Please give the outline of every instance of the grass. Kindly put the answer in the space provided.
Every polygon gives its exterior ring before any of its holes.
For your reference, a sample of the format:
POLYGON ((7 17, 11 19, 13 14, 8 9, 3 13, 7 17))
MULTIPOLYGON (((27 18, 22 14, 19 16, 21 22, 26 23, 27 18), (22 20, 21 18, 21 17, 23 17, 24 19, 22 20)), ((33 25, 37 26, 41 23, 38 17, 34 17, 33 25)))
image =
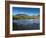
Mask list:
POLYGON ((35 19, 41 17, 39 16, 13 16, 13 19, 17 19, 15 20, 20 19, 35 19))

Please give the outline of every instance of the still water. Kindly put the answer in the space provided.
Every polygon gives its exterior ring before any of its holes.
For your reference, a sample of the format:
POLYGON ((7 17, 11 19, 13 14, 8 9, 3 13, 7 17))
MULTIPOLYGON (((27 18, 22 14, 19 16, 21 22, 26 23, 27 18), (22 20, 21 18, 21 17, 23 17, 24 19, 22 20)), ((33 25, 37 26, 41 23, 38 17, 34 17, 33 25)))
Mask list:
POLYGON ((23 19, 19 20, 13 20, 13 30, 32 30, 41 29, 39 28, 40 26, 40 19, 23 19))

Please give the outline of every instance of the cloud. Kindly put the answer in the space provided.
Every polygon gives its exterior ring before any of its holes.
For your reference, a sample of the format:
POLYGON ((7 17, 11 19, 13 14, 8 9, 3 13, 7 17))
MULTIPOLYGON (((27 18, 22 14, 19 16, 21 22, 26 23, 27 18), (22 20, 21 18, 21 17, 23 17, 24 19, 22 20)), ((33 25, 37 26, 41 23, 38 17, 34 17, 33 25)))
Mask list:
POLYGON ((28 14, 26 15, 32 16, 33 14, 34 13, 23 12, 17 12, 19 13, 15 12, 17 13, 13 13, 13 15, 20 14, 28 14))

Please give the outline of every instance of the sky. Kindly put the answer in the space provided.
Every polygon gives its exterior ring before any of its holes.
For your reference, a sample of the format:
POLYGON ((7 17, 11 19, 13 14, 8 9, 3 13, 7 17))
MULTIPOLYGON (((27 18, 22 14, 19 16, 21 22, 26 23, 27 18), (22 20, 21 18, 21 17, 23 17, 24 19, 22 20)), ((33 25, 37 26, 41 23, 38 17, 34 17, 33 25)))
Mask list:
POLYGON ((12 9, 12 13, 13 15, 20 14, 26 14, 30 16, 35 15, 36 16, 40 14, 40 8, 30 8, 18 7, 13 7, 12 9))

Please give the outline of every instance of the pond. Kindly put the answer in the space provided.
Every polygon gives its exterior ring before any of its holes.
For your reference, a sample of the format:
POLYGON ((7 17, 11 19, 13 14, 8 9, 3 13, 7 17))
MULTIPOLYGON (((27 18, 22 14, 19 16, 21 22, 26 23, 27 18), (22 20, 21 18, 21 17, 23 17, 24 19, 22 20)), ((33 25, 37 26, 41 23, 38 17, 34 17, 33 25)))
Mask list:
POLYGON ((13 20, 13 30, 36 30, 40 29, 40 19, 23 19, 19 20, 13 20))

